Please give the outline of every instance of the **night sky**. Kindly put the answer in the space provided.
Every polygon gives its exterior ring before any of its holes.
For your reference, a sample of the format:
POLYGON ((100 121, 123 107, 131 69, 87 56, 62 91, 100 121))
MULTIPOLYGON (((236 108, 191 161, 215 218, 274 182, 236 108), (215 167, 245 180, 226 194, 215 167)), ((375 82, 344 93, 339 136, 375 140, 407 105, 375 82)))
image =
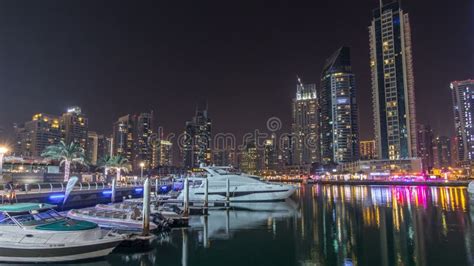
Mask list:
MULTIPOLYGON (((352 62, 357 84, 359 104, 361 139, 372 138, 372 129, 368 31, 372 9, 377 7, 379 0, 299 1, 119 1, 28 1, 12 0, 0 2, 0 124, 11 137, 13 123, 27 121, 36 112, 60 114, 70 105, 79 105, 88 116, 91 130, 110 135, 113 123, 120 115, 155 110, 157 124, 163 126, 166 132, 182 132, 185 121, 192 118, 197 99, 207 99, 215 132, 230 132, 241 133, 265 127, 266 120, 272 116, 280 117, 288 129, 291 122, 291 100, 295 93, 296 74, 306 82, 318 82, 325 59, 343 44, 352 47, 352 62)), ((404 0, 402 6, 409 13, 412 27, 417 114, 419 122, 431 124, 436 134, 452 135, 453 127, 449 81, 474 78, 474 0, 441 1, 417 0, 404 0)))

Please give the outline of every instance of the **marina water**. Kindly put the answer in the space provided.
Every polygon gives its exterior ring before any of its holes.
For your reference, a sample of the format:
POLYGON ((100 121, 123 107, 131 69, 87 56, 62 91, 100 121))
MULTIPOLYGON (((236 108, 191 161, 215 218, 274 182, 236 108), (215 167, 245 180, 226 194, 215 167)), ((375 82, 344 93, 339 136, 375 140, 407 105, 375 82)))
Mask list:
POLYGON ((192 216, 189 228, 173 230, 155 242, 152 250, 140 252, 132 252, 126 249, 118 250, 102 260, 82 263, 86 265, 237 265, 428 265, 473 265, 474 235, 472 224, 474 217, 474 205, 470 206, 468 193, 465 188, 416 186, 355 186, 301 185, 292 199, 285 202, 240 204, 228 210, 223 209, 210 211, 209 216, 192 216))

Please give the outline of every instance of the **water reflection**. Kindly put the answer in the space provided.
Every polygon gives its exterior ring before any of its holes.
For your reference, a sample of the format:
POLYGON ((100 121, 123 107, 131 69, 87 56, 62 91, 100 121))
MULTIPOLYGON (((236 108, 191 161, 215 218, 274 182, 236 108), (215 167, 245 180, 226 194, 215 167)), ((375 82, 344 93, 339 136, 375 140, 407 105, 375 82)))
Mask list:
POLYGON ((444 265, 448 264, 461 265, 472 265, 472 252, 470 246, 471 236, 471 222, 467 214, 468 208, 467 194, 465 188, 443 187, 378 187, 356 186, 321 186, 317 185, 312 187, 313 226, 317 230, 311 252, 315 254, 318 258, 309 258, 312 262, 316 261, 322 264, 395 265, 444 265))
POLYGON ((470 205, 466 189, 450 187, 429 187, 391 186, 381 187, 353 186, 308 185, 300 187, 294 201, 274 203, 234 205, 231 209, 211 210, 208 216, 193 216, 190 222, 191 228, 172 231, 168 238, 155 245, 157 249, 141 255, 114 254, 106 259, 109 264, 150 265, 311 265, 473 265, 472 228, 471 219, 474 215, 474 207, 470 205))
POLYGON ((298 212, 297 203, 290 199, 284 202, 256 203, 233 203, 231 209, 210 210, 208 216, 192 216, 190 220, 190 230, 198 232, 200 242, 206 247, 208 246, 210 241, 214 239, 231 239, 234 232, 238 232, 242 230, 251 229, 265 224, 269 230, 274 231, 275 220, 298 216, 298 212))

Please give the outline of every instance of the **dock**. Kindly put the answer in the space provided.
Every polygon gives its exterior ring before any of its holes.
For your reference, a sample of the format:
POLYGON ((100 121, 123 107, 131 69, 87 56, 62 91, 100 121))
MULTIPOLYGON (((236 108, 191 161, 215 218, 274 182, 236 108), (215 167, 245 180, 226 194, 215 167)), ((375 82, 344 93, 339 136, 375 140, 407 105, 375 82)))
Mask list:
MULTIPOLYGON (((10 184, 0 184, 0 204, 15 202, 39 202, 55 204, 63 203, 66 187, 66 183, 31 183, 15 187, 12 194, 12 188, 10 184)), ((71 208, 77 207, 92 206, 99 203, 111 203, 112 185, 102 182, 83 182, 76 184, 68 198, 67 206, 71 208)), ((144 188, 142 183, 138 182, 124 183, 118 184, 115 188, 115 200, 120 201, 124 198, 135 198, 142 197, 144 188)), ((154 191, 164 185, 170 185, 167 183, 156 181, 151 185, 151 190, 154 191)))

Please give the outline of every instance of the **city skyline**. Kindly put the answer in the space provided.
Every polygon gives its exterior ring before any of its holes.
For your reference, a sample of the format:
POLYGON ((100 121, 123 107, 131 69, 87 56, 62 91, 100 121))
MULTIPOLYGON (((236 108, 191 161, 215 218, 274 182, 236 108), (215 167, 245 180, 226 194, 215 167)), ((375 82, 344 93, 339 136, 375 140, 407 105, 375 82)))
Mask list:
MULTIPOLYGON (((110 124, 123 114, 155 110, 157 125, 162 125, 167 132, 179 132, 194 108, 194 100, 198 96, 208 99, 209 109, 212 114, 215 132, 229 132, 240 134, 254 128, 263 128, 267 118, 274 116, 280 117, 286 130, 291 127, 291 102, 295 74, 300 73, 307 82, 317 82, 326 56, 343 43, 349 45, 353 51, 353 70, 357 78, 359 108, 361 140, 372 138, 372 130, 367 25, 369 25, 371 11, 377 8, 378 1, 363 3, 346 3, 350 8, 342 10, 341 21, 352 20, 351 28, 343 28, 333 33, 326 30, 333 26, 326 15, 315 18, 314 22, 307 20, 277 20, 273 15, 304 16, 305 12, 336 12, 338 5, 331 3, 325 8, 316 3, 309 4, 302 1, 308 10, 288 4, 269 8, 257 5, 252 10, 262 12, 269 22, 263 21, 241 4, 226 18, 212 12, 212 7, 203 3, 201 9, 209 18, 197 16, 185 8, 189 18, 180 17, 187 27, 193 19, 205 26, 201 32, 191 26, 190 35, 194 43, 205 43, 194 49, 183 44, 178 50, 171 48, 184 37, 160 31, 163 39, 133 33, 140 25, 145 24, 144 32, 153 34, 154 26, 169 25, 153 16, 142 6, 130 7, 134 12, 123 14, 126 8, 117 4, 109 7, 125 16, 119 21, 116 17, 101 13, 102 7, 93 5, 90 23, 85 20, 86 7, 74 9, 71 3, 62 3, 58 8, 70 12, 69 17, 43 9, 48 5, 29 5, 24 13, 35 12, 44 23, 35 24, 35 32, 49 31, 41 39, 27 29, 35 23, 35 18, 26 18, 17 22, 12 15, 3 17, 4 23, 16 28, 20 35, 3 44, 8 52, 4 62, 9 65, 0 84, 5 92, 5 98, 20 99, 21 109, 7 101, 0 108, 0 126, 12 137, 13 123, 27 121, 33 113, 62 113, 69 106, 78 105, 89 118, 89 128, 100 133, 110 134, 110 124), (283 39, 291 37, 296 40, 310 38, 309 33, 318 33, 328 39, 327 43, 308 44, 297 41, 299 50, 283 39), (244 49, 254 44, 249 37, 256 37, 269 47, 255 47, 256 59, 244 49), (81 25, 74 34, 64 35, 60 23, 67 25, 81 25), (171 55, 163 55, 162 46, 153 54, 149 45, 164 43, 171 55), (219 37, 217 43, 211 43, 200 35, 219 37), (26 50, 29 38, 35 41, 35 49, 26 50), (154 61, 162 57, 165 63, 153 68, 154 61), (233 100, 228 102, 229 92, 238 91, 233 100), (45 56, 55 58, 49 64, 43 63, 45 56), (212 24, 215 18, 222 19, 222 26, 212 24), (41 69, 48 74, 39 76, 35 69, 41 69), (100 33, 107 33, 111 40, 100 37, 100 33), (86 69, 92 61, 99 66, 86 69), (125 33, 127 41, 116 38, 125 33), (225 122, 228 118, 240 127, 225 122), (288 28, 301 30, 290 34, 288 28), (248 16, 248 21, 242 21, 242 16, 248 16), (232 26, 230 31, 224 31, 226 26, 232 26), (130 50, 131 56, 122 55, 130 50), (129 43, 136 49, 129 50, 129 43), (262 26, 253 29, 255 23, 262 26), (127 39, 142 36, 136 40, 127 39), (106 52, 100 57, 98 52, 106 52), (14 62, 12 56, 19 57, 14 62)), ((432 18, 444 10, 441 4, 403 1, 402 5, 405 12, 409 13, 411 21, 418 121, 424 124, 430 124, 436 135, 453 135, 454 127, 449 86, 450 81, 471 79, 472 62, 469 58, 473 35, 467 34, 470 16, 463 13, 473 9, 472 4, 460 2, 450 10, 453 18, 443 23, 432 18), (429 25, 436 25, 439 33, 449 37, 434 41, 435 35, 422 30, 429 25), (443 39, 456 39, 458 44, 456 51, 449 49, 449 42, 443 39), (432 64, 431 57, 437 57, 439 64, 432 64)), ((13 3, 2 3, 3 9, 13 14, 18 11, 13 3)), ((163 7, 171 12, 174 7, 163 7)), ((158 8, 150 5, 150 11, 158 8)))

